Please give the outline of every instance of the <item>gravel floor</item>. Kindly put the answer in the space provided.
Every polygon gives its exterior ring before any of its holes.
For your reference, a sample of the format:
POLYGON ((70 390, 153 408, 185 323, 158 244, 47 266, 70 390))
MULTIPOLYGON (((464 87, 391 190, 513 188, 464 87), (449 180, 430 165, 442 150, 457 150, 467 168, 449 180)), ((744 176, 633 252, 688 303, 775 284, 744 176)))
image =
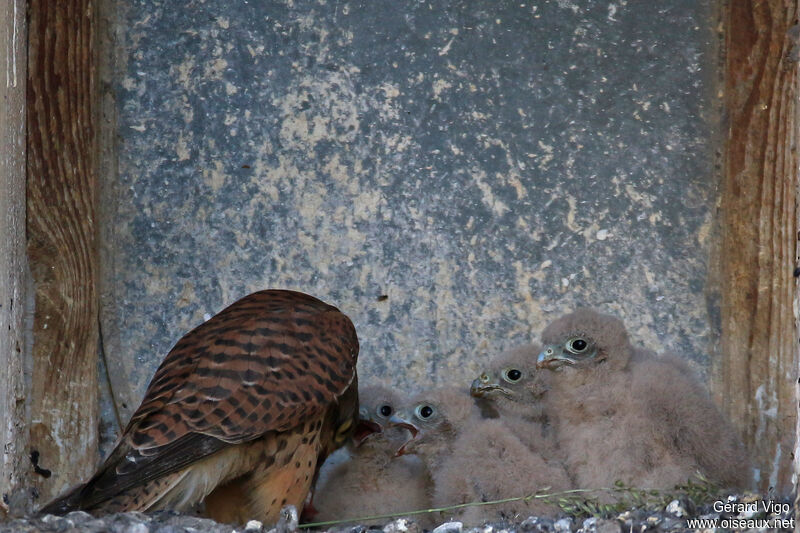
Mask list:
MULTIPOLYGON (((459 522, 444 522, 431 533, 596 533, 702 531, 794 531, 793 509, 788 503, 774 500, 772 512, 765 510, 764 499, 752 496, 732 496, 723 501, 696 508, 687 500, 675 500, 662 510, 630 510, 609 518, 592 517, 579 519, 568 517, 554 519, 530 517, 520 521, 505 523, 491 523, 479 528, 466 528, 459 522), (702 519, 708 522, 691 524, 692 519, 702 519), (748 504, 745 508, 734 504, 748 504)), ((291 507, 286 507, 280 522, 272 527, 264 527, 260 522, 252 521, 242 528, 220 524, 208 519, 166 511, 148 514, 134 512, 109 515, 98 518, 83 512, 74 512, 64 516, 47 515, 42 517, 16 519, 0 523, 0 533, 18 532, 23 533, 46 532, 93 533, 97 532, 126 533, 191 533, 198 532, 221 533, 241 532, 256 533, 291 533, 305 530, 298 527, 296 511, 291 507)), ((423 533, 422 529, 411 519, 402 518, 387 522, 384 527, 349 525, 332 527, 326 531, 333 533, 363 533, 367 531, 381 531, 385 533, 423 533)))

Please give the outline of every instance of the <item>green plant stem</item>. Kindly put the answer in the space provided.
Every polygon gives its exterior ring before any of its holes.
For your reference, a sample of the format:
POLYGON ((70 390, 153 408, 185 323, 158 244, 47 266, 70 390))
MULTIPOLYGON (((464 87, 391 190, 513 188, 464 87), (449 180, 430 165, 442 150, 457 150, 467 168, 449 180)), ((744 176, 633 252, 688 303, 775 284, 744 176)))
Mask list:
POLYGON ((298 526, 300 528, 307 528, 327 526, 348 523, 358 523, 370 520, 386 519, 390 518, 446 511, 455 510, 467 507, 493 505, 508 503, 519 501, 529 501, 532 499, 543 499, 581 493, 611 490, 618 490, 613 488, 604 488, 600 489, 573 489, 551 493, 535 493, 525 496, 516 497, 483 502, 472 502, 444 507, 386 514, 331 521, 306 523, 298 526))

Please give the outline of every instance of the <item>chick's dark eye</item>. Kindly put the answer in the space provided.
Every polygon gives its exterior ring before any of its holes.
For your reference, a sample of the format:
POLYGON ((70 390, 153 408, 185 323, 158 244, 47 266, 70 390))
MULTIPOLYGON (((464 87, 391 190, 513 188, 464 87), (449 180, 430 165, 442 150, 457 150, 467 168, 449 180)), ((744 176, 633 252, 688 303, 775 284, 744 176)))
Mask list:
POLYGON ((522 374, 520 370, 516 369, 509 369, 506 374, 509 380, 514 381, 518 381, 522 376, 522 374))
POLYGON ((433 414, 433 408, 428 405, 420 405, 416 411, 418 416, 422 419, 426 419, 430 418, 433 414))
POLYGON ((573 351, 578 352, 585 350, 587 346, 587 342, 583 339, 577 338, 579 339, 575 339, 570 342, 570 347, 573 351))
POLYGON ((379 412, 382 416, 387 417, 391 415, 392 414, 392 410, 391 406, 385 404, 385 405, 380 406, 379 411, 379 412))

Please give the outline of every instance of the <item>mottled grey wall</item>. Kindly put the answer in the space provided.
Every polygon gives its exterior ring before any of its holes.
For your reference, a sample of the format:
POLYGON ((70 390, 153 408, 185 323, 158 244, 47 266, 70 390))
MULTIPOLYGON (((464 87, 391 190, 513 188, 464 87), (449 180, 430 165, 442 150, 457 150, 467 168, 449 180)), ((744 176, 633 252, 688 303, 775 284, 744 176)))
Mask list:
POLYGON ((103 333, 112 384, 124 421, 137 403, 158 362, 182 334, 239 297, 265 287, 302 289, 338 306, 354 320, 361 340, 360 373, 403 386, 470 380, 483 357, 537 335, 547 320, 576 305, 595 305, 623 316, 638 341, 652 348, 666 347, 686 353, 706 367, 708 346, 716 337, 705 295, 715 190, 712 100, 716 67, 711 0, 629 1, 554 0, 416 1, 383 0, 189 1, 138 0, 127 5, 117 20, 116 129, 116 175, 106 175, 107 241, 103 333))

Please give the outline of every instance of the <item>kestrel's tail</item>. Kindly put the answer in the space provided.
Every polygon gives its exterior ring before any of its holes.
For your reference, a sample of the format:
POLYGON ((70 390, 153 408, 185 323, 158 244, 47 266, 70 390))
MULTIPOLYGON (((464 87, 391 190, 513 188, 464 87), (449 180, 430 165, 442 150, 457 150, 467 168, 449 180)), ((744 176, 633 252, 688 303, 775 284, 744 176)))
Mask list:
POLYGON ((61 515, 82 509, 81 503, 83 490, 86 484, 79 484, 64 494, 51 501, 40 509, 37 514, 41 516, 46 514, 61 515))

